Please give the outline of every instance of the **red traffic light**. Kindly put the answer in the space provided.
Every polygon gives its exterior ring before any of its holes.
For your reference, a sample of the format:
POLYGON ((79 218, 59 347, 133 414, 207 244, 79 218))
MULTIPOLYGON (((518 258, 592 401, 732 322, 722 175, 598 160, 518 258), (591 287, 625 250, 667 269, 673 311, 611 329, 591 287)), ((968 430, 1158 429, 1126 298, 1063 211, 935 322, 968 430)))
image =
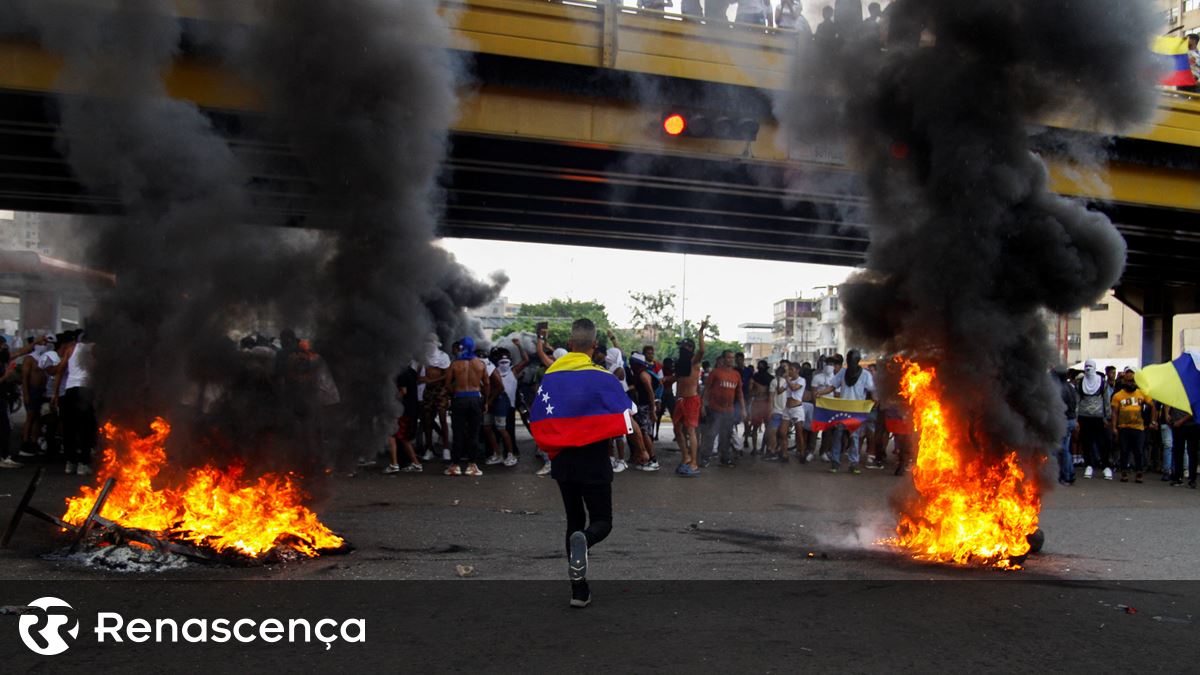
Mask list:
POLYGON ((675 136, 681 135, 687 128, 687 121, 681 114, 670 114, 664 118, 662 123, 663 129, 668 135, 675 136))

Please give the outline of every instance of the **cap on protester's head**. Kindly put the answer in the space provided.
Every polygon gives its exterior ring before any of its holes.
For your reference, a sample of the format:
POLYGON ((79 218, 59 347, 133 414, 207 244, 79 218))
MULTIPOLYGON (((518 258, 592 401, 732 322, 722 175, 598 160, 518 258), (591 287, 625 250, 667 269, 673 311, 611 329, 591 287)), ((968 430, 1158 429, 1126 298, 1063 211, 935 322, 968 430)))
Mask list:
POLYGON ((644 356, 640 353, 634 352, 630 357, 631 362, 637 362, 642 364, 646 364, 647 362, 644 356))
POLYGON ((465 357, 473 357, 475 352, 475 342, 470 336, 466 336, 457 344, 460 344, 462 348, 462 355, 465 357))
POLYGON ((566 349, 560 347, 554 350, 553 355, 553 359, 558 359, 563 357, 567 355, 568 353, 566 349))
POLYGON ((54 334, 48 334, 44 336, 46 342, 50 344, 56 344, 58 340, 54 334))

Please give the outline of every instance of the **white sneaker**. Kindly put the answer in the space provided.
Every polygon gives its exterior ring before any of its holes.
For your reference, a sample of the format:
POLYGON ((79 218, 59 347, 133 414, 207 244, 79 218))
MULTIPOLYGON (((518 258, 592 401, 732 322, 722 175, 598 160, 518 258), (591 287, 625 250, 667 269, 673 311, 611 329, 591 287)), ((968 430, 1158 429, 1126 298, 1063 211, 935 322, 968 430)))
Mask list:
POLYGON ((814 460, 815 454, 814 452, 808 452, 805 457, 805 462, 811 462, 814 460))
POLYGON ((620 473, 626 470, 628 466, 625 460, 617 460, 613 468, 614 473, 620 473))
POLYGON ((472 477, 479 477, 483 475, 482 470, 478 468, 476 464, 470 464, 464 472, 464 475, 472 477))
POLYGON ((1092 479, 1094 471, 1092 466, 1086 466, 1083 477, 1086 479, 1092 479))
POLYGON ((615 471, 617 464, 618 460, 614 457, 610 457, 610 467, 615 471))
POLYGON ((388 464, 383 470, 383 474, 392 474, 400 472, 400 466, 397 464, 388 464))
POLYGON ((93 474, 93 472, 88 464, 81 463, 77 465, 76 471, 76 475, 84 476, 93 474))
POLYGON ((423 466, 420 464, 410 464, 400 469, 400 472, 413 473, 418 473, 423 472, 423 466))
POLYGON ((360 467, 370 467, 375 465, 376 461, 373 459, 359 457, 356 464, 360 467))
POLYGON ((519 463, 517 457, 510 453, 505 458, 503 462, 504 466, 509 467, 515 466, 519 463))
POLYGON ((427 449, 422 457, 422 461, 432 461, 436 459, 436 457, 432 450, 427 449))
POLYGON ((1103 474, 1104 480, 1113 480, 1113 473, 1111 468, 1105 468, 1103 474))
POLYGON ((537 470, 536 475, 541 476, 548 475, 551 471, 551 461, 546 461, 543 466, 537 470))
POLYGON ((4 459, 0 459, 0 468, 7 469, 15 469, 22 468, 23 465, 9 457, 5 457, 4 459))
POLYGON ((832 463, 832 458, 828 452, 822 452, 820 457, 823 462, 827 462, 832 463))
POLYGON ((65 469, 64 473, 68 475, 75 475, 77 467, 76 463, 70 462, 66 462, 65 469))
POLYGON ((442 454, 442 461, 447 462, 451 462, 451 451, 448 449, 443 449, 442 454))
POLYGON ((490 455, 485 461, 485 465, 492 465, 501 464, 504 460, 498 455, 490 455))

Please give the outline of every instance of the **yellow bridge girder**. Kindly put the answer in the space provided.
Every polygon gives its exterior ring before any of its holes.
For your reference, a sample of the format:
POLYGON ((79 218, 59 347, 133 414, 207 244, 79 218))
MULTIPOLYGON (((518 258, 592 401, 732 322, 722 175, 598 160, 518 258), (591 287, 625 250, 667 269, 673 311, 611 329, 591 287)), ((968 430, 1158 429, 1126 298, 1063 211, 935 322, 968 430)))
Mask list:
MULTIPOLYGON (((794 34, 752 27, 706 25, 655 12, 628 10, 605 2, 541 0, 441 0, 441 10, 453 27, 453 46, 467 51, 780 91, 787 86, 794 34)), ((816 162, 836 171, 853 169, 817 158, 819 153, 789 145, 775 121, 765 119, 754 143, 684 138, 665 139, 656 127, 662 110, 642 108, 629 102, 486 85, 465 93, 454 131, 594 145, 634 151, 745 159, 759 163, 816 162)), ((1200 211, 1200 177, 1195 172, 1113 162, 1094 173, 1082 175, 1072 167, 1051 164, 1052 187, 1062 194, 1121 202, 1200 211)), ((237 111, 258 111, 262 104, 254 87, 214 65, 184 57, 163 74, 166 94, 209 108, 237 111)), ((31 44, 0 40, 0 89, 40 92, 59 92, 60 59, 31 44)), ((1124 136, 1176 145, 1200 147, 1200 98, 1164 93, 1158 101, 1158 115, 1153 124, 1124 136)), ((204 0, 178 0, 181 16, 200 20, 229 19, 204 0)), ((1045 122, 1048 126, 1103 132, 1066 116, 1045 122)), ((255 2, 249 0, 238 7, 238 21, 257 21, 255 2)))

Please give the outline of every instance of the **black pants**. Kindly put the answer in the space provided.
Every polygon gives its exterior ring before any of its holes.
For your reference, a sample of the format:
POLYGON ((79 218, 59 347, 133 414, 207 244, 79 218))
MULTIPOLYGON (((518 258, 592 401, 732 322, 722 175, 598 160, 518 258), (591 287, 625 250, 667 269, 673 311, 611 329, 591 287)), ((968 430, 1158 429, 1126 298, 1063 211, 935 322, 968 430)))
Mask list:
POLYGON ((1197 483, 1197 471, 1198 455, 1200 455, 1200 424, 1189 424, 1173 428, 1173 465, 1172 480, 1178 482, 1183 481, 1183 460, 1186 446, 1186 454, 1188 462, 1189 483, 1197 483))
POLYGON ((1085 460, 1085 464, 1095 470, 1102 470, 1108 467, 1108 431, 1102 418, 1081 416, 1077 418, 1080 437, 1080 451, 1085 460))
MULTIPOLYGON (((0 410, 0 459, 10 457, 11 453, 11 445, 12 427, 8 409, 0 410)), ((5 405, 4 401, 0 401, 0 405, 5 405)))
POLYGON ((582 530, 586 537, 589 549, 606 538, 612 530, 612 483, 585 483, 570 481, 558 481, 567 518, 566 547, 568 554, 570 549, 569 540, 572 533, 582 530))
POLYGON ((456 397, 452 399, 450 412, 452 416, 451 424, 452 428, 452 461, 459 464, 466 463, 478 463, 480 459, 480 444, 479 439, 482 427, 483 407, 482 397, 477 396, 471 397, 456 397))
POLYGON ((1144 450, 1145 434, 1143 429, 1121 428, 1117 431, 1120 448, 1119 465, 1123 471, 1132 468, 1140 474, 1144 469, 1144 450))
POLYGON ((60 398, 59 410, 61 415, 64 453, 67 462, 89 464, 91 459, 92 452, 96 446, 98 425, 95 413, 93 390, 85 387, 75 387, 67 390, 60 398))

